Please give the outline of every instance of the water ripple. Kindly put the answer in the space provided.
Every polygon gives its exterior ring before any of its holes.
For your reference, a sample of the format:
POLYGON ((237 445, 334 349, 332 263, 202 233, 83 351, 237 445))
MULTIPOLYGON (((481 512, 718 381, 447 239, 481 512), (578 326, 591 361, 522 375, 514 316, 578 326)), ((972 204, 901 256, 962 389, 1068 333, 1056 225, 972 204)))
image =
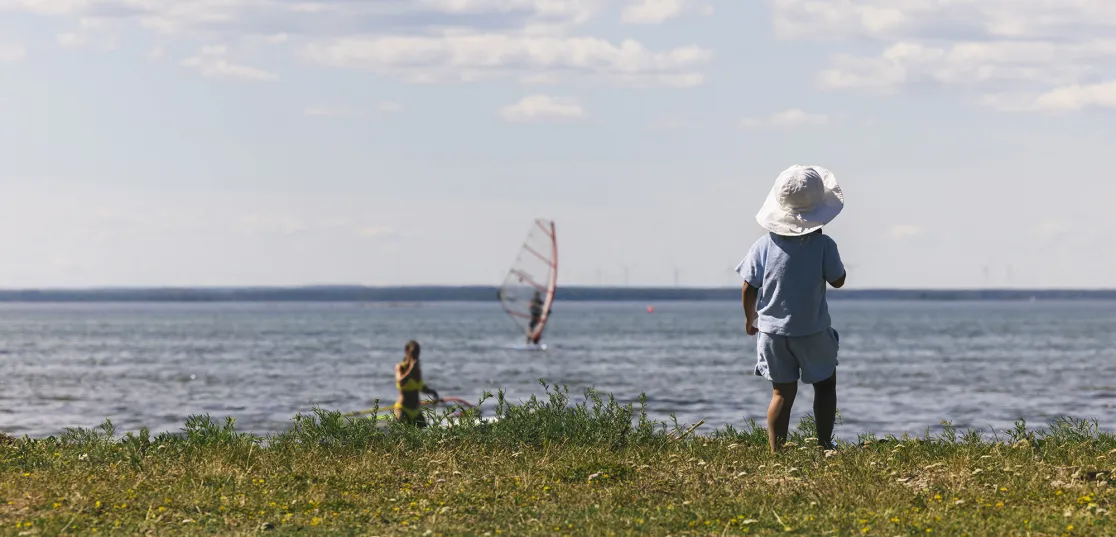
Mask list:
MULTIPOLYGON (((423 342, 426 381, 443 395, 478 400, 483 392, 503 389, 512 401, 544 394, 537 380, 568 385, 576 401, 588 385, 627 403, 646 393, 653 418, 664 419, 672 412, 685 424, 705 418, 710 427, 764 419, 771 385, 749 374, 754 364, 754 341, 744 335, 737 303, 662 303, 653 315, 635 303, 558 303, 546 340, 555 348, 543 354, 506 350, 519 341, 497 305, 453 303, 394 308, 346 304, 3 304, 0 312, 0 431, 46 437, 69 427, 92 427, 109 417, 123 430, 178 431, 189 414, 233 415, 240 429, 261 432, 285 429, 293 415, 319 407, 354 410, 395 402, 392 368, 409 338, 423 342)), ((975 303, 899 302, 834 302, 831 306, 843 340, 838 392, 843 422, 837 434, 921 432, 945 419, 960 427, 1003 430, 1019 417, 1038 424, 1062 415, 1097 419, 1110 430, 1116 422, 1116 355, 1116 302, 975 303)), ((809 413, 813 390, 804 386, 794 415, 809 413)))

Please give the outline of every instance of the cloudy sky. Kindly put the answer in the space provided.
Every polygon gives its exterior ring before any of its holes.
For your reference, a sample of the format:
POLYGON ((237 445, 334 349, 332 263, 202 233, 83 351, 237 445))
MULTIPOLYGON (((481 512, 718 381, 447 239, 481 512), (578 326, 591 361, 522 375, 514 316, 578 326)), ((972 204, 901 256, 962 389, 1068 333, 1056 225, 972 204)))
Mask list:
POLYGON ((1093 0, 0 0, 0 288, 43 286, 499 283, 534 216, 558 221, 563 284, 621 284, 672 285, 676 270, 683 285, 737 284, 731 270, 761 231, 753 218, 776 175, 791 164, 820 164, 834 170, 847 195, 846 210, 832 226, 856 287, 1112 287, 1116 264, 1110 231, 1116 180, 1104 150, 1116 137, 1116 1, 1093 0))

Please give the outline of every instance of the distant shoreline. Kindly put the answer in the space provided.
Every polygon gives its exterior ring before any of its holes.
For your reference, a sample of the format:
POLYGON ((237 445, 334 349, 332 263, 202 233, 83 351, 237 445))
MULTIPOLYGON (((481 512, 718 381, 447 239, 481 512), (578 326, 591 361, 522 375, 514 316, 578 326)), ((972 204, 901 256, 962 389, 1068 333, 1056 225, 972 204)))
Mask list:
MULTIPOLYGON (((408 286, 386 287, 336 286, 307 286, 299 287, 160 288, 46 289, 0 290, 0 303, 84 302, 490 302, 496 300, 497 287, 491 286, 408 286)), ((908 289, 864 289, 860 290, 829 290, 831 300, 999 301, 1064 300, 1116 300, 1116 289, 940 289, 930 290, 908 289)), ((649 302, 654 301, 734 301, 740 299, 740 288, 598 287, 559 287, 555 298, 559 301, 649 302)))

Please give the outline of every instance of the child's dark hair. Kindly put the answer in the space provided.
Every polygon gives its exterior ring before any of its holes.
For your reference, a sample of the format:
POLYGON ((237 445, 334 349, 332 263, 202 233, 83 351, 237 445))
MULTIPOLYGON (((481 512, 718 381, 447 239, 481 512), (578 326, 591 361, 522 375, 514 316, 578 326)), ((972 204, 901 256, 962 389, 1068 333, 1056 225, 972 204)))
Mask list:
POLYGON ((421 350, 419 343, 415 340, 411 340, 406 343, 405 348, 405 357, 409 359, 418 360, 421 350))

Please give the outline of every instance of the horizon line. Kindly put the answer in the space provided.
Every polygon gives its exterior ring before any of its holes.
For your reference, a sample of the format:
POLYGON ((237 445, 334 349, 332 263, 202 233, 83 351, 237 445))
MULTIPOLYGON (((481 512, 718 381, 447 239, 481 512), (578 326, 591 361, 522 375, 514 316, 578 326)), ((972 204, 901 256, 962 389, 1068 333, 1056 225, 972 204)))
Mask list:
MULTIPOLYGON (((111 287, 76 289, 42 289, 0 290, 0 303, 249 303, 272 302, 375 303, 497 302, 499 286, 391 286, 319 285, 314 286, 236 287, 111 287)), ((1073 301, 1116 300, 1116 289, 880 289, 863 288, 859 289, 837 289, 829 291, 830 300, 927 301, 1006 301, 1066 300, 1073 301)), ((555 299, 559 302, 605 302, 740 301, 740 287, 687 288, 683 287, 638 287, 570 286, 558 289, 555 299)))
MULTIPOLYGON (((484 284, 386 284, 382 285, 350 284, 284 284, 280 285, 131 285, 30 287, 0 287, 0 293, 57 292, 71 293, 79 292, 126 291, 249 291, 267 290, 284 291, 329 289, 334 290, 459 290, 500 289, 500 285, 484 284)), ((828 288, 827 292, 837 293, 858 292, 1115 292, 1116 287, 1026 287, 1022 286, 1008 287, 915 287, 885 286, 881 287, 858 287, 828 288)), ((710 291, 739 290, 741 286, 731 285, 692 286, 684 285, 602 285, 586 284, 559 286, 557 290, 591 290, 614 291, 624 290, 641 291, 710 291)))

